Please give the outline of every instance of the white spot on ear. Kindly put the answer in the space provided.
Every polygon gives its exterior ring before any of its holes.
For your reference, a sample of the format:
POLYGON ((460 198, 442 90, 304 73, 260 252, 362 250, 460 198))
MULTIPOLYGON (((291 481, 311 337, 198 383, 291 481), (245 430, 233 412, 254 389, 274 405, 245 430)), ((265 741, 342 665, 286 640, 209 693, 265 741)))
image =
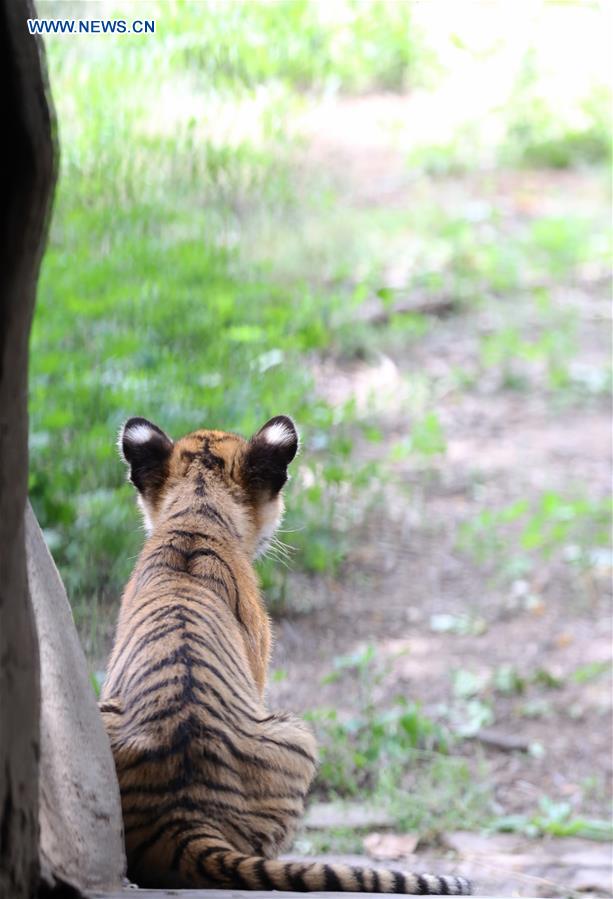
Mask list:
POLYGON ((156 433, 152 427, 142 423, 138 423, 125 430, 123 433, 123 438, 134 444, 144 444, 150 441, 153 435, 156 433))
POLYGON ((271 445, 281 446, 290 444, 296 440, 295 433, 285 425, 279 422, 275 422, 262 432, 261 436, 271 445))

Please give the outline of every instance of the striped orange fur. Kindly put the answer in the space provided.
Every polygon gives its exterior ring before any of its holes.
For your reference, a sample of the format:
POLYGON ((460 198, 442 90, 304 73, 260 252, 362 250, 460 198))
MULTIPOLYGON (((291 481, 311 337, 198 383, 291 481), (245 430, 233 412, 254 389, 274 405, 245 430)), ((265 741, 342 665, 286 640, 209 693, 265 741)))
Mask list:
POLYGON ((120 436, 120 446, 143 510, 148 536, 124 593, 100 706, 111 744, 120 783, 129 877, 139 885, 153 887, 216 888, 466 894, 470 885, 460 878, 301 862, 281 862, 274 857, 291 843, 317 766, 315 738, 302 721, 288 714, 270 714, 263 700, 272 634, 253 568, 253 558, 266 548, 283 513, 282 488, 299 442, 292 420, 281 415, 271 420, 249 441, 231 433, 200 429, 175 442, 146 419, 129 419, 120 436))

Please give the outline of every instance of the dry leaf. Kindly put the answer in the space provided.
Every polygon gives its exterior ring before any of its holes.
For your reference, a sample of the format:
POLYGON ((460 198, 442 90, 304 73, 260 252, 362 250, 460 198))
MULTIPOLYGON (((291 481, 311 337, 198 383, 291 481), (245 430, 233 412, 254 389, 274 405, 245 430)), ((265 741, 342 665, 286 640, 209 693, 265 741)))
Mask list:
POLYGON ((415 834, 402 834, 404 835, 373 833, 365 837, 363 843, 364 848, 368 855, 374 859, 383 860, 399 859, 413 854, 417 847, 419 840, 419 836, 415 834))

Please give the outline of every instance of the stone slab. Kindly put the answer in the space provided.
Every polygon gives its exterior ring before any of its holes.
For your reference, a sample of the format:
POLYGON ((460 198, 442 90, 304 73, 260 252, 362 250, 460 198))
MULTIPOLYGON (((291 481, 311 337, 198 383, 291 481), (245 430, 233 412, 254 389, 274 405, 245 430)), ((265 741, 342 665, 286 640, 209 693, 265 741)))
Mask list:
POLYGON ((26 543, 29 584, 40 650, 41 690, 40 831, 41 861, 56 877, 83 889, 113 889, 121 886, 125 869, 125 862, 119 790, 110 746, 98 709, 64 587, 30 505, 26 510, 26 543))
MULTIPOLYGON (((126 889, 112 892, 96 892, 87 894, 88 899, 140 899, 301 899, 308 895, 314 899, 362 899, 366 896, 370 899, 390 899, 390 894, 342 892, 311 892, 306 894, 302 892, 218 890, 144 890, 126 889)), ((480 899, 512 899, 512 897, 490 896, 480 899)))
POLYGON ((304 822, 305 827, 310 830, 324 830, 341 828, 362 829, 379 829, 393 827, 394 819, 383 809, 355 803, 313 803, 308 808, 304 822))

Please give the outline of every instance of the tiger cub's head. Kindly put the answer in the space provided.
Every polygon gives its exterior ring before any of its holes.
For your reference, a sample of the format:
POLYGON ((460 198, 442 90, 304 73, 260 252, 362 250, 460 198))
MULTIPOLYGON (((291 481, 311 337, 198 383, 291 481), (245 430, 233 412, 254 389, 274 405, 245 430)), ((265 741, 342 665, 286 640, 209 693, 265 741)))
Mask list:
MULTIPOLYGON (((181 519, 209 518, 219 529, 225 521, 229 535, 239 540, 249 555, 254 557, 265 551, 283 515, 282 489, 288 478, 287 469, 298 449, 298 435, 293 420, 281 414, 271 419, 248 441, 237 434, 213 430, 197 430, 176 441, 145 418, 131 418, 122 426, 118 441, 121 456, 129 467, 129 480, 136 487, 148 534, 154 533, 170 521, 181 528, 181 519)), ((206 521, 201 521, 200 530, 206 530, 206 521)))

